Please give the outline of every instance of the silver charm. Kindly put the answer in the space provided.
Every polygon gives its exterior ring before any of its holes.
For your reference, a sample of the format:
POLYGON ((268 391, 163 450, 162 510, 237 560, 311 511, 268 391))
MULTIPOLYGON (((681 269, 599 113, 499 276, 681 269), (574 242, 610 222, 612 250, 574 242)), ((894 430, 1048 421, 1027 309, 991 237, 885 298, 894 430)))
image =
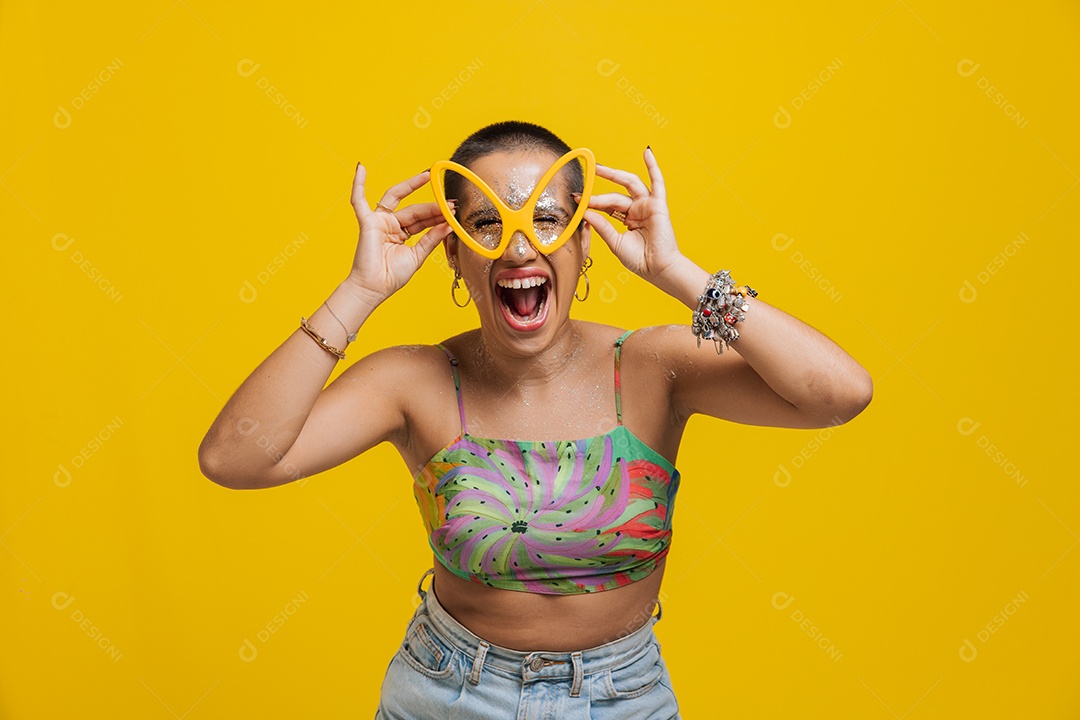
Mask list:
POLYGON ((749 286, 745 286, 745 292, 741 292, 732 279, 728 270, 722 270, 711 277, 702 295, 698 296, 699 304, 692 318, 692 332, 697 338, 698 348, 702 339, 713 339, 718 354, 722 354, 724 344, 730 349, 731 341, 738 339, 740 335, 734 324, 745 320, 745 312, 749 310, 749 297, 757 297, 757 292, 749 286))

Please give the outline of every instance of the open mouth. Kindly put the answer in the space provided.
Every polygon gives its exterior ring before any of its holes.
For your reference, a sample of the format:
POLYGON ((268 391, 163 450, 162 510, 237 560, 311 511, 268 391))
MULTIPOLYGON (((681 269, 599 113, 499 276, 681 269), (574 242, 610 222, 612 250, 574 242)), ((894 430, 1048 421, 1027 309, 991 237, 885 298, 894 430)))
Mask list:
POLYGON ((535 275, 529 277, 511 278, 496 280, 497 292, 504 318, 513 329, 521 331, 532 331, 543 325, 546 319, 549 303, 550 284, 546 277, 535 275))

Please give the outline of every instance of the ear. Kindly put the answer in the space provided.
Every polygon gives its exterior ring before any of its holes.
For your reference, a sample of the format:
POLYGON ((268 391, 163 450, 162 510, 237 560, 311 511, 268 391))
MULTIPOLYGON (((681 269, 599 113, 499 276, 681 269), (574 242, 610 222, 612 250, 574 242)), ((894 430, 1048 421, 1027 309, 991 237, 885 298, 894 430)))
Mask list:
POLYGON ((452 257, 456 261, 458 250, 458 241, 455 233, 451 232, 446 236, 442 242, 448 262, 449 262, 452 257))
POLYGON ((592 233, 592 227, 588 222, 583 220, 583 227, 581 231, 581 245, 583 253, 583 259, 589 257, 590 251, 590 245, 592 233))

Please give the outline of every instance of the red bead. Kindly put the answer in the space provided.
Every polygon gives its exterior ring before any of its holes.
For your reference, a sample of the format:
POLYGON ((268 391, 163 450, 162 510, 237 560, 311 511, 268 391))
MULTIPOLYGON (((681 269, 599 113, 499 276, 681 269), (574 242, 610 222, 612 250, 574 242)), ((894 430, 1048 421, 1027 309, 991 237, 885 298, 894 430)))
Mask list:
POLYGON ((712 315, 712 311, 710 309, 706 308, 702 310, 702 315, 706 317, 708 317, 712 315))
POLYGON ((730 313, 726 313, 724 316, 724 320, 729 324, 734 325, 737 319, 730 313))

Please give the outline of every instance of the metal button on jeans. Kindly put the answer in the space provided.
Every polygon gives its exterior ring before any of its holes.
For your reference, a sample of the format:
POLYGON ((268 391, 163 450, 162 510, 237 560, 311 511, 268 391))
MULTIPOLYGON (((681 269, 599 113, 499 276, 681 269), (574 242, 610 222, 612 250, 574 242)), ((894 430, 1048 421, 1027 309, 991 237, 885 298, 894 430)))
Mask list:
POLYGON ((544 661, 540 656, 535 656, 528 662, 529 666, 533 671, 538 672, 544 667, 544 661))

